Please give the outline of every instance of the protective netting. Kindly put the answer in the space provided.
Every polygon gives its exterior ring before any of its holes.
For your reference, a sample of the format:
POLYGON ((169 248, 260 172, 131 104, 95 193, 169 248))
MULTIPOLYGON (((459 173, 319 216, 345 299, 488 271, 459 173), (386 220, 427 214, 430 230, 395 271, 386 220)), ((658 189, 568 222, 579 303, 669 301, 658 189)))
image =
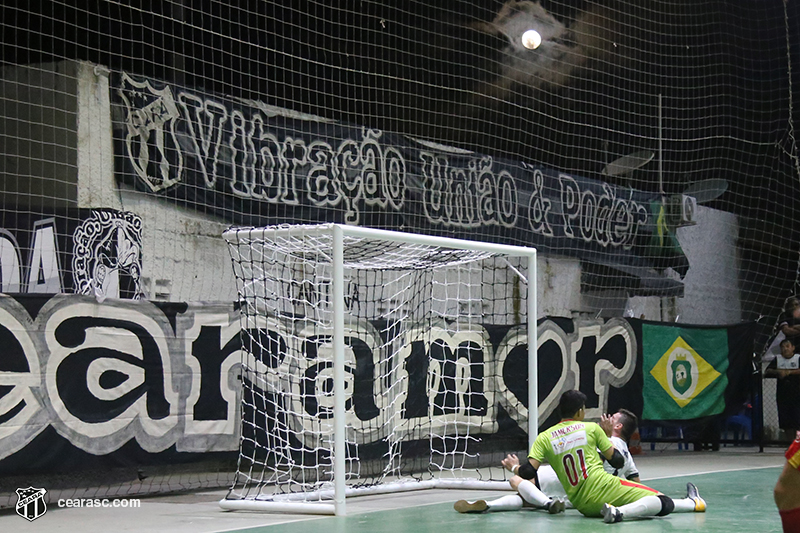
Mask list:
MULTIPOLYGON (((502 355, 520 338, 517 331, 527 318, 524 280, 519 278, 527 269, 526 258, 424 244, 406 243, 344 235, 346 382, 346 473, 349 486, 361 488, 391 482, 433 479, 504 479, 504 470, 498 467, 503 445, 525 447, 525 419, 515 410, 517 430, 498 433, 501 390, 502 355)), ((243 347, 242 375, 243 393, 242 437, 238 472, 228 499, 280 499, 289 494, 312 500, 331 496, 333 437, 333 312, 331 296, 333 257, 331 226, 298 226, 231 230, 226 233, 239 288, 243 347)), ((523 339, 518 348, 527 349, 527 338, 523 339)))
MULTIPOLYGON (((0 6, 0 286, 27 310, 1 326, 8 350, 0 362, 0 468, 11 475, 52 477, 65 463, 107 474, 106 459, 126 470, 97 490, 115 495, 117 477, 132 494, 228 484, 228 468, 212 465, 187 483, 181 474, 147 473, 167 459, 156 455, 171 447, 190 457, 231 451, 232 430, 216 434, 213 425, 225 410, 222 392, 207 402, 203 429, 162 438, 130 429, 131 445, 141 455, 132 468, 127 448, 85 460, 85 450, 98 451, 97 436, 59 432, 51 397, 16 375, 45 368, 50 358, 40 312, 53 294, 83 294, 116 306, 120 299, 154 301, 168 309, 156 317, 174 326, 176 316, 201 323, 207 314, 175 311, 186 303, 230 305, 238 294, 221 233, 231 225, 334 222, 537 247, 540 253, 540 315, 562 319, 637 317, 647 320, 712 325, 759 321, 755 352, 766 346, 786 297, 798 293, 800 182, 796 125, 800 66, 800 3, 784 0, 505 0, 408 0, 403 2, 347 0, 4 0, 0 6), (76 461, 57 460, 29 444, 38 435, 46 449, 65 449, 76 461), (28 401, 21 417, 21 399, 41 398, 45 406, 28 401), (31 327, 32 344, 19 332, 31 327)), ((764 410, 766 435, 778 432, 772 379, 751 411, 764 410)), ((67 471, 58 481, 68 492, 76 477, 67 471)), ((0 506, 13 504, 15 493, 3 491, 0 506)), ((191 390, 203 368, 179 390, 191 390)), ((86 420, 111 416, 101 409, 86 420)), ((223 318, 210 327, 230 328, 223 318)))
MULTIPOLYGON (((765 336, 786 297, 798 291, 795 216, 800 189, 795 128, 798 14, 796 3, 777 0, 731 2, 680 0, 651 3, 617 0, 402 2, 265 1, 83 2, 51 1, 2 3, 3 215, 3 292, 77 292, 176 301, 229 301, 235 292, 216 236, 231 223, 260 225, 330 221, 538 246, 543 257, 568 258, 580 272, 570 289, 578 298, 552 291, 543 295, 543 307, 553 316, 624 314, 695 323, 726 323, 763 318, 765 336), (126 248, 104 256, 112 280, 98 285, 92 260, 72 261, 72 235, 98 207, 121 212, 99 226, 130 227, 129 236, 141 245, 139 254, 120 259, 126 248), (521 38, 529 29, 538 32, 539 40, 521 38), (52 237, 44 222, 56 216, 52 237)), ((90 252, 104 243, 79 243, 90 252)))

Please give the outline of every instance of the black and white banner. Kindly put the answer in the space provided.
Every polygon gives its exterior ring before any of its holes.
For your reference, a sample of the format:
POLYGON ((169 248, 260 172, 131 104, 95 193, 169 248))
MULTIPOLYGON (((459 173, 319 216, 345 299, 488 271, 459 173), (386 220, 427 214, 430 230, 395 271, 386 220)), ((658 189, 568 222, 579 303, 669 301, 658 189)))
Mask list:
POLYGON ((36 294, 71 293, 91 295, 102 301, 106 297, 140 299, 145 296, 142 284, 142 220, 137 214, 109 209, 61 209, 46 213, 23 212, 10 208, 5 210, 0 229, 0 292, 36 294))
POLYGON ((542 253, 566 255, 602 265, 646 269, 671 267, 683 275, 689 265, 664 221, 664 206, 658 193, 637 191, 537 166, 500 159, 412 139, 374 129, 351 126, 294 114, 251 101, 235 101, 147 79, 136 79, 124 73, 114 77, 112 93, 116 158, 119 178, 144 191, 213 213, 232 224, 263 225, 282 223, 334 222, 534 246, 542 253))
MULTIPOLYGON (((113 299, 101 304, 93 297, 75 295, 0 297, 0 340, 5 348, 0 361, 0 473, 8 474, 63 465, 70 454, 80 457, 112 455, 124 446, 130 461, 131 446, 139 450, 136 460, 146 465, 149 454, 199 454, 237 450, 240 388, 240 321, 232 306, 199 306, 113 299), (59 453, 38 453, 43 447, 59 453)), ((619 319, 581 324, 566 320, 542 320, 539 333, 540 365, 540 420, 544 423, 552 414, 561 391, 579 386, 589 395, 590 415, 624 403, 625 385, 633 381, 637 358, 636 337, 628 321, 619 319)), ((487 377, 481 388, 469 391, 470 405, 479 406, 490 433, 499 410, 505 411, 524 431, 527 417, 527 348, 525 332, 516 327, 493 327, 465 332, 463 340, 443 331, 431 345, 472 343, 471 354, 482 354, 469 367, 487 377)), ((424 429, 427 422, 429 397, 414 384, 426 383, 427 367, 421 377, 412 375, 406 380, 407 418, 420 418, 412 424, 424 429)), ((301 410, 331 403, 325 380, 307 380, 305 394, 317 401, 304 401, 301 410)), ((262 334, 285 347, 290 341, 276 321, 262 334)), ((348 416, 369 417, 376 414, 356 407, 370 403, 361 398, 348 402, 352 411, 348 416)), ((367 322, 356 326, 351 339, 368 339, 375 327, 367 322)), ((319 362, 311 353, 301 359, 300 375, 308 375, 319 362)), ((403 367, 415 375, 420 353, 414 349, 406 351, 409 361, 403 367)), ((452 379, 445 360, 434 356, 441 379, 452 379)), ((373 388, 356 384, 359 395, 373 388)), ((474 410, 463 409, 463 416, 473 416, 474 410)), ((275 366, 283 352, 275 350, 275 366)))
MULTIPOLYGON (((70 467, 79 470, 93 457, 106 457, 106 465, 201 459, 211 452, 235 452, 238 448, 242 361, 239 314, 231 306, 196 305, 115 299, 100 303, 93 297, 77 295, 0 297, 0 341, 4 348, 0 361, 0 474, 8 475, 70 467)), ((522 327, 474 327, 460 334, 435 329, 426 344, 400 351, 404 360, 394 366, 406 373, 397 397, 403 397, 405 424, 421 435, 455 428, 454 420, 470 423, 485 435, 509 432, 498 421, 510 421, 517 436, 527 431, 527 337, 522 327), (449 382, 450 397, 442 404, 427 385, 432 378, 449 382), (448 405, 443 418, 429 417, 429 405, 448 405), (470 364, 454 364, 467 353, 470 364)), ((593 419, 624 406, 641 415, 643 406, 642 325, 648 323, 634 319, 587 321, 554 318, 541 320, 538 328, 539 426, 555 423, 558 398, 563 391, 578 388, 588 395, 587 416, 593 419)), ((290 388, 301 385, 304 398, 296 407, 298 413, 314 416, 333 404, 325 366, 318 356, 320 331, 291 332, 290 323, 272 319, 259 326, 269 353, 253 352, 246 361, 249 368, 263 367, 264 382, 269 382, 269 371, 282 365, 292 345, 299 356, 291 363, 297 376, 305 377, 285 387, 276 381, 271 392, 276 395, 298 393, 290 388)), ((372 395, 374 372, 365 372, 363 365, 373 365, 381 350, 370 350, 370 340, 377 332, 374 323, 355 323, 347 341, 349 381, 348 418, 353 422, 379 417, 385 405, 372 395)), ((749 393, 749 358, 732 356, 726 374, 725 413, 738 407, 749 393)), ((738 339, 729 353, 745 353, 752 340, 752 324, 728 328, 738 339)), ((376 442, 384 435, 367 433, 354 436, 361 443, 376 442)), ((705 334, 703 328, 683 325, 679 332, 694 331, 689 341, 705 334)), ((296 416, 298 425, 310 417, 296 416)))

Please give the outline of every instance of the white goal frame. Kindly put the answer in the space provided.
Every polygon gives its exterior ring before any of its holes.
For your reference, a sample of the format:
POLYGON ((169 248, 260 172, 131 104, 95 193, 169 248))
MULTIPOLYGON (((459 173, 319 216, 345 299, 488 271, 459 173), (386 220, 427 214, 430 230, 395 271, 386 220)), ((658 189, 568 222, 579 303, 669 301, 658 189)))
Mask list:
POLYGON ((408 233, 337 224, 289 225, 255 228, 232 228, 222 233, 227 243, 239 243, 241 233, 249 237, 274 238, 329 233, 332 238, 332 264, 333 354, 333 393, 334 397, 333 416, 333 490, 319 491, 319 495, 333 499, 333 503, 305 502, 293 497, 299 494, 286 495, 280 500, 224 499, 219 502, 221 509, 301 513, 346 516, 346 497, 428 489, 469 489, 510 490, 507 481, 483 481, 471 479, 432 479, 412 483, 392 482, 370 487, 348 488, 346 484, 345 395, 345 318, 344 237, 377 239, 391 242, 435 246, 457 250, 477 251, 527 259, 527 278, 509 263, 507 265, 527 286, 528 388, 528 447, 532 445, 538 432, 538 386, 537 297, 537 252, 535 248, 408 233))

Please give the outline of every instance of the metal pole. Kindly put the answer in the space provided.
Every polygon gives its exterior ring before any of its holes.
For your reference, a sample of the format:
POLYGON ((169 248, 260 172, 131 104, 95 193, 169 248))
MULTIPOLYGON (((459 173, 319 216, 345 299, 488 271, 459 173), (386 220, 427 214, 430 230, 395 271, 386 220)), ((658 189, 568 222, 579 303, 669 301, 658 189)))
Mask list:
POLYGON ((333 325, 334 385, 334 444, 333 448, 334 460, 333 466, 334 482, 334 497, 335 515, 340 516, 346 516, 345 495, 345 469, 346 465, 345 458, 345 367, 344 318, 345 308, 344 304, 343 229, 338 225, 333 225, 333 270, 332 274, 333 304, 333 325))
POLYGON ((756 369, 754 375, 756 382, 754 385, 755 391, 751 396, 751 401, 753 406, 751 412, 751 438, 757 441, 759 448, 759 452, 763 452, 765 444, 763 408, 763 366, 760 356, 756 363, 756 369))
POLYGON ((528 358, 528 445, 529 451, 538 434, 538 365, 537 294, 538 277, 537 270, 537 255, 535 250, 528 258, 528 289, 527 298, 528 358))
POLYGON ((184 0, 172 0, 170 3, 172 6, 170 11, 171 17, 177 28, 179 28, 180 35, 173 35, 173 43, 180 43, 180 47, 178 51, 173 50, 172 52, 165 55, 165 59, 171 70, 172 80, 175 84, 182 86, 186 85, 185 75, 186 69, 185 62, 186 52, 185 48, 188 41, 185 38, 185 30, 186 26, 184 14, 184 0))
POLYGON ((662 196, 662 202, 665 195, 663 185, 663 117, 662 94, 658 94, 658 146, 659 156, 658 175, 659 191, 662 196))

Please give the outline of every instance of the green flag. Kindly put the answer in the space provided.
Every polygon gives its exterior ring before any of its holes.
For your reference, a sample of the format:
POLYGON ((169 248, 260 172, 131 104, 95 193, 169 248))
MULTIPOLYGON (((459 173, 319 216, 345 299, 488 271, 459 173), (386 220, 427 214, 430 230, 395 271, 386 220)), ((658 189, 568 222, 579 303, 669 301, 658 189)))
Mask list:
POLYGON ((729 363, 728 334, 727 329, 685 328, 673 326, 642 324, 643 388, 643 409, 642 418, 646 420, 683 420, 721 414, 725 407, 725 393, 728 383, 727 372, 729 363))

